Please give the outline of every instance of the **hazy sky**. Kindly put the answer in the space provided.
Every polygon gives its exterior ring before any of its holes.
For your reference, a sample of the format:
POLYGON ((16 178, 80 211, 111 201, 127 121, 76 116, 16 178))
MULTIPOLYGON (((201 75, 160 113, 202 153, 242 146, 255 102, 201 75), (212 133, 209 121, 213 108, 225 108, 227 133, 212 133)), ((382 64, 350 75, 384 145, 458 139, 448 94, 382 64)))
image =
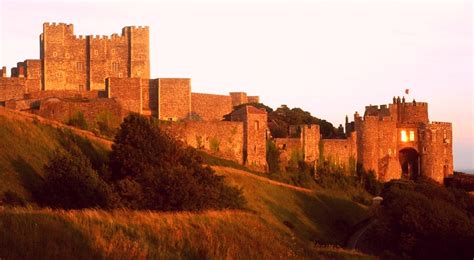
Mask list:
POLYGON ((259 95, 262 102, 274 108, 282 104, 302 108, 337 125, 343 122, 346 114, 352 118, 355 111, 363 113, 365 105, 389 103, 394 95, 402 95, 404 89, 410 88, 410 99, 429 102, 430 121, 453 121, 454 135, 455 169, 474 169, 473 26, 473 5, 471 1, 422 1, 268 1, 138 1, 117 3, 110 1, 0 1, 0 63, 9 67, 28 58, 39 58, 39 37, 43 22, 58 22, 73 23, 76 34, 108 35, 121 32, 121 28, 128 25, 150 25, 151 77, 192 77, 192 91, 225 94, 232 91, 244 91, 251 95, 259 95))

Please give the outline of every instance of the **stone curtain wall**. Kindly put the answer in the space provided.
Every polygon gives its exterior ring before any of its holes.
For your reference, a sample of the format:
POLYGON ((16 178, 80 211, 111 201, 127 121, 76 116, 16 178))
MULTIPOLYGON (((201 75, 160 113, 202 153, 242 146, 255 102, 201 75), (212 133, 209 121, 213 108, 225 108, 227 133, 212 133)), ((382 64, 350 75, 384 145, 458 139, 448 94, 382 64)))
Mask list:
POLYGON ((218 122, 192 121, 165 124, 163 124, 163 128, 168 130, 171 134, 175 136, 186 144, 192 147, 203 150, 211 154, 243 164, 243 123, 241 122, 222 121, 218 122))
POLYGON ((260 96, 248 96, 248 103, 258 103, 260 102, 259 97, 260 96))
POLYGON ((232 112, 232 101, 230 96, 198 93, 191 93, 191 101, 192 119, 210 121, 219 121, 223 120, 223 116, 232 112))
POLYGON ((95 123, 98 117, 101 113, 109 113, 117 118, 122 118, 127 115, 127 111, 123 111, 120 104, 115 99, 100 99, 80 101, 67 100, 56 98, 49 98, 41 101, 39 110, 34 110, 32 111, 40 116, 67 123, 68 120, 78 112, 82 112, 88 124, 95 123))
POLYGON ((141 80, 138 78, 108 78, 106 86, 107 97, 116 99, 123 109, 133 112, 138 113, 142 113, 142 91, 141 80))
POLYGON ((142 106, 142 114, 149 116, 152 116, 157 117, 158 113, 158 79, 141 79, 142 93, 142 99, 143 97, 142 106))
POLYGON ((355 170, 356 162, 357 158, 356 137, 354 132, 351 136, 345 139, 321 139, 322 145, 322 157, 329 162, 347 168, 345 169, 355 170))
POLYGON ((158 118, 162 120, 170 120, 174 121, 189 118, 191 114, 191 92, 190 79, 182 78, 159 78, 158 81, 158 118))
POLYGON ((4 101, 12 99, 23 99, 25 94, 28 93, 26 79, 24 78, 2 78, 4 77, 0 78, 0 101, 4 101))
POLYGON ((280 153, 279 158, 279 162, 282 169, 285 169, 291 163, 292 157, 297 160, 298 154, 302 155, 303 151, 303 147, 300 138, 275 138, 274 140, 275 144, 278 149, 280 153))

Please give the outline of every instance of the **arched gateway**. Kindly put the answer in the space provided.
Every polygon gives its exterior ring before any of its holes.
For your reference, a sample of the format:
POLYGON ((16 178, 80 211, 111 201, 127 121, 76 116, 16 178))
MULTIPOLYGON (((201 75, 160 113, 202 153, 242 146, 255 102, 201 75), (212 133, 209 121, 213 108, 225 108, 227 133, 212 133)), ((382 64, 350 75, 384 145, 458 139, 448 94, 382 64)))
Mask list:
POLYGON ((413 148, 404 148, 399 151, 399 160, 401 165, 402 173, 402 177, 408 179, 416 179, 420 174, 419 155, 417 151, 413 148))

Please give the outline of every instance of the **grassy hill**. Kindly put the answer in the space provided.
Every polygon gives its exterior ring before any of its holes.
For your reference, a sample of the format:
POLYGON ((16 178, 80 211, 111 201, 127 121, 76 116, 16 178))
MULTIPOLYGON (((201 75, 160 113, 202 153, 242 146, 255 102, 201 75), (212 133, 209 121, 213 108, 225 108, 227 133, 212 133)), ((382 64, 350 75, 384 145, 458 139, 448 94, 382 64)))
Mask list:
MULTIPOLYGON (((226 176, 228 184, 241 187, 248 202, 247 210, 170 213, 126 210, 106 211, 93 209, 72 211, 41 209, 31 206, 24 208, 5 208, 0 210, 0 258, 13 259, 72 258, 83 259, 106 258, 136 259, 153 258, 165 259, 174 258, 253 258, 265 259, 284 258, 366 258, 368 256, 331 245, 343 245, 353 226, 365 217, 366 209, 338 193, 324 190, 314 191, 277 182, 237 169, 215 166, 216 173, 226 176)), ((85 133, 70 130, 58 129, 58 125, 0 109, 0 197, 7 190, 13 191, 28 200, 32 199, 30 191, 43 176, 43 166, 55 149, 61 149, 65 140, 74 140, 92 158, 104 158, 110 144, 85 133)))

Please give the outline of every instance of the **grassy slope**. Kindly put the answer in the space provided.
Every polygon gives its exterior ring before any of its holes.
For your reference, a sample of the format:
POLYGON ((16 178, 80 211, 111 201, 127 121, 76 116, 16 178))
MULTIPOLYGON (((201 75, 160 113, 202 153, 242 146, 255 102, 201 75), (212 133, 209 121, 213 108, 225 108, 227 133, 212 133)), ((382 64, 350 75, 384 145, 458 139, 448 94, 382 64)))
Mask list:
MULTIPOLYGON (((341 258, 365 257, 355 252, 333 247, 315 246, 313 242, 336 244, 343 244, 350 226, 363 218, 365 212, 363 208, 342 196, 332 195, 326 191, 314 193, 304 189, 280 185, 262 178, 258 178, 243 171, 224 167, 214 167, 218 173, 224 175, 230 184, 242 187, 248 202, 248 211, 214 211, 199 213, 164 213, 121 211, 107 212, 99 210, 65 211, 54 211, 46 209, 8 209, 0 210, 0 258, 14 259, 37 258, 104 258, 201 258, 205 257, 220 258, 310 258, 325 256, 341 258)), ((0 192, 10 189, 29 197, 27 186, 42 176, 42 166, 55 149, 61 147, 61 140, 65 138, 64 133, 52 127, 10 118, 0 115, 0 192)), ((93 149, 103 150, 100 145, 92 144, 93 149)))
POLYGON ((32 199, 29 190, 40 181, 43 175, 43 166, 53 154, 56 149, 62 149, 62 145, 66 139, 74 138, 81 148, 90 152, 99 153, 103 155, 105 151, 104 145, 96 142, 90 142, 85 138, 74 135, 66 128, 57 128, 30 118, 0 108, 0 197, 7 190, 13 191, 28 200, 32 199))

